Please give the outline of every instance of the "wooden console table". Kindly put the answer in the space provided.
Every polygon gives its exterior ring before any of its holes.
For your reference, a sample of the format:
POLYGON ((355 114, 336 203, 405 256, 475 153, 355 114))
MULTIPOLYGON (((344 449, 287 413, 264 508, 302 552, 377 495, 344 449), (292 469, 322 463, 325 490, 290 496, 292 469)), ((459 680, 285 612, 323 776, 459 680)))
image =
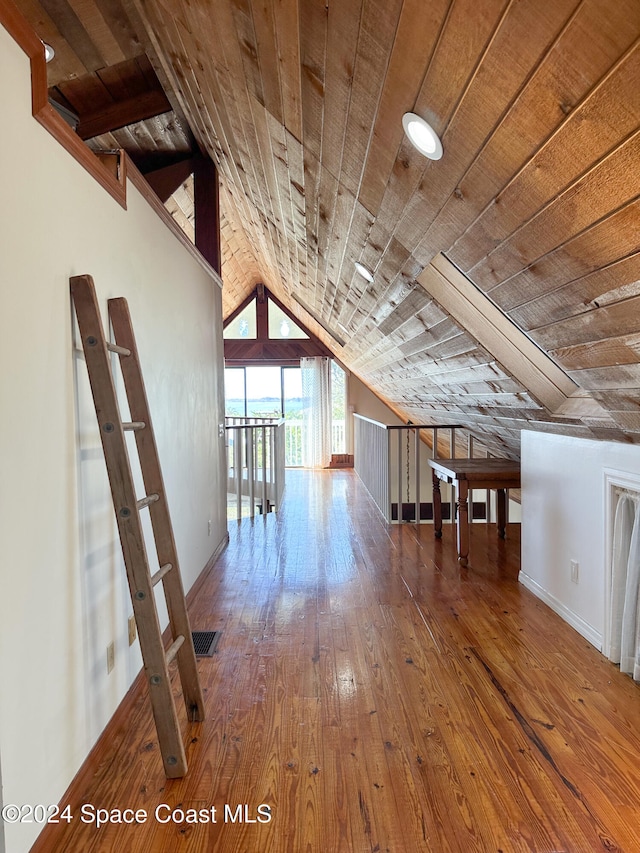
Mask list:
POLYGON ((504 539, 506 528, 506 490, 513 488, 520 488, 520 462, 496 458, 484 458, 461 459, 432 459, 428 461, 432 469, 433 489, 433 512, 435 537, 442 537, 442 520, 440 480, 454 485, 456 489, 457 521, 457 538, 458 558, 461 565, 466 566, 468 562, 469 548, 469 528, 468 493, 470 489, 497 489, 497 522, 498 534, 504 539))

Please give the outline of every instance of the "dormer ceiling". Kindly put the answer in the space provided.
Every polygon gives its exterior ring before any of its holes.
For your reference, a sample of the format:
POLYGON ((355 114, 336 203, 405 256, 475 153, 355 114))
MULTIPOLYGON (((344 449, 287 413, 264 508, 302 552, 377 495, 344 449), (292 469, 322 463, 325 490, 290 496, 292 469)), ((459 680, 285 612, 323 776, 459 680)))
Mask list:
POLYGON ((466 422, 491 451, 517 457, 522 427, 633 441, 640 439, 640 3, 635 0, 213 0, 203 2, 94 0, 85 4, 19 0, 19 7, 57 54, 48 71, 51 91, 82 120, 111 110, 127 123, 100 136, 101 147, 127 147, 144 171, 180 159, 198 147, 217 163, 221 182, 224 311, 228 315, 262 282, 369 386, 412 422, 466 422), (521 336, 554 365, 566 400, 551 404, 522 369, 514 372, 499 342, 521 336), (442 159, 428 161, 405 139, 401 118, 407 111, 425 118, 442 139, 442 159), (449 298, 446 281, 464 281, 476 310, 498 318, 496 342, 471 328, 466 303, 449 298), (355 272, 356 260, 373 272, 373 283, 355 272))

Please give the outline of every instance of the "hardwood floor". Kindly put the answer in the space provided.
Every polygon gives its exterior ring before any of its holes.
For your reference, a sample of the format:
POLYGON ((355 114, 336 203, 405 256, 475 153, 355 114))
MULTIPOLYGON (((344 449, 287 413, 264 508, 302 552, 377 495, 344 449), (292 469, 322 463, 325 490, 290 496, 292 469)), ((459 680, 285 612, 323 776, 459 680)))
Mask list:
POLYGON ((191 610, 192 628, 222 630, 215 657, 199 660, 207 711, 207 721, 185 728, 190 769, 185 780, 164 779, 146 695, 139 690, 126 721, 114 726, 67 799, 76 817, 70 824, 49 828, 38 849, 50 853, 283 853, 324 852, 465 853, 640 851, 640 689, 516 581, 519 564, 518 528, 512 525, 505 543, 483 524, 472 527, 471 566, 459 569, 451 527, 438 542, 430 525, 386 527, 358 478, 349 470, 288 473, 286 504, 279 516, 230 523, 230 545, 207 577, 191 610), (98 808, 146 809, 148 820, 138 825, 82 823, 77 816, 87 802, 98 808), (159 803, 161 821, 177 808, 177 822, 159 822, 154 813, 159 803), (195 816, 188 810, 202 810, 199 823, 179 819, 195 816))

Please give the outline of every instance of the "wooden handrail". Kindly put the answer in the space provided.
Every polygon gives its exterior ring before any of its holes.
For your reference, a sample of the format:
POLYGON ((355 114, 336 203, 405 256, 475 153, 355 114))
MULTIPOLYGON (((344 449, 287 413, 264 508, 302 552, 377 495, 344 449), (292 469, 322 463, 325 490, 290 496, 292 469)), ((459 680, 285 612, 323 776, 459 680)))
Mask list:
POLYGON ((267 422, 266 420, 258 422, 239 424, 225 424, 225 430, 260 428, 273 428, 285 423, 285 419, 280 419, 267 422))
POLYGON ((353 413, 354 417, 373 424, 387 430, 416 429, 469 429, 465 426, 460 424, 436 423, 419 423, 389 424, 385 424, 357 413, 353 413))

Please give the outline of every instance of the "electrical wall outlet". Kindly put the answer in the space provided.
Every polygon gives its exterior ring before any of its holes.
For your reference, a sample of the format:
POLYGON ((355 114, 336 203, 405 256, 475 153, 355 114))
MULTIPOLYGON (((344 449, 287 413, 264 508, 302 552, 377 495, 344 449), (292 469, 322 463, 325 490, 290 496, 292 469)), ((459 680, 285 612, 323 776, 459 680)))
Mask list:
POLYGON ((577 584, 579 579, 579 563, 575 560, 571 560, 570 564, 571 568, 571 581, 577 584))
POLYGON ((136 639, 137 635, 137 631, 135 619, 134 615, 130 615, 128 621, 128 636, 129 646, 133 645, 136 639))
POLYGON ((114 669, 115 663, 115 649, 114 642, 111 642, 107 647, 106 656, 107 654, 107 673, 109 674, 114 669))

